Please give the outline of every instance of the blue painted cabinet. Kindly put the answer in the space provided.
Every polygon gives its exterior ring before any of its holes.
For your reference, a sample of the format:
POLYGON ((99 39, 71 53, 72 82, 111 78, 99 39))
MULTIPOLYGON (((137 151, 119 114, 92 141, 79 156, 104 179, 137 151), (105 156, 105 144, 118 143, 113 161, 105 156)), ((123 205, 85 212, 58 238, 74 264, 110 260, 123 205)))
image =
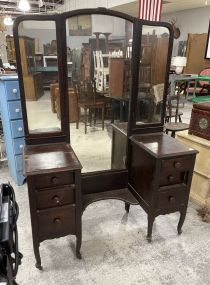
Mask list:
POLYGON ((4 134, 4 138, 6 149, 8 162, 9 172, 11 176, 18 185, 22 185, 25 179, 23 175, 23 160, 22 156, 23 148, 25 143, 24 136, 24 131, 22 115, 18 77, 14 75, 6 76, 0 76, 0 109, 3 128, 4 134))

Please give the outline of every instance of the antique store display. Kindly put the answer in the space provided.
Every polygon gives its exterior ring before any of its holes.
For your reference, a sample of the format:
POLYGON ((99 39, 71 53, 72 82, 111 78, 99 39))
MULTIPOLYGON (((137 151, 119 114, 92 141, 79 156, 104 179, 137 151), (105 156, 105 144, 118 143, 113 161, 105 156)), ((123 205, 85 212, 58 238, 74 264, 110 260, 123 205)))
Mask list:
MULTIPOLYGON (((125 211, 129 212, 130 205, 140 205, 146 212, 148 216, 148 229, 147 238, 151 242, 152 234, 152 227, 154 220, 158 215, 167 214, 178 211, 180 215, 177 230, 180 235, 186 213, 195 158, 197 151, 183 145, 179 142, 163 133, 164 119, 173 38, 171 25, 166 23, 143 21, 125 14, 103 8, 81 10, 52 15, 26 15, 17 18, 14 27, 15 41, 25 135, 24 162, 24 167, 28 185, 34 252, 36 259, 36 266, 41 269, 41 260, 39 250, 40 243, 44 240, 71 234, 77 237, 76 256, 81 259, 80 249, 82 238, 81 220, 83 211, 92 203, 100 200, 115 199, 125 201, 125 211), (91 15, 92 23, 92 33, 98 36, 99 31, 107 34, 105 47, 110 48, 110 44, 122 47, 116 55, 121 57, 118 61, 110 49, 103 59, 111 63, 109 74, 101 85, 106 87, 98 96, 106 95, 109 99, 120 102, 120 112, 127 112, 125 123, 113 126, 112 157, 112 168, 106 170, 80 173, 82 166, 70 144, 68 89, 72 87, 75 79, 81 83, 79 76, 81 70, 76 70, 77 75, 72 82, 69 76, 67 54, 67 37, 66 24, 77 15, 82 22, 82 16, 91 15), (48 21, 56 27, 59 93, 60 119, 56 121, 46 119, 42 125, 32 117, 31 106, 27 101, 27 91, 24 87, 24 75, 21 60, 19 33, 19 25, 28 20, 35 22, 48 21), (102 30, 97 19, 104 23, 119 23, 111 32, 102 30), (120 77, 118 91, 110 76, 117 78, 117 66, 122 66, 123 72, 119 73, 120 77), (155 84, 163 84, 163 91, 157 100, 153 91, 155 84), (124 27, 116 32, 125 40, 115 41, 114 34, 115 28, 124 27), (163 63, 160 71, 158 66, 160 61, 163 63), (125 108, 130 105, 129 111, 125 108), (128 46, 130 52, 128 56, 128 46)), ((94 50, 90 49, 90 80, 94 80, 94 56, 100 47, 94 44, 94 50)), ((74 38, 70 38, 69 43, 75 48, 74 38)), ((49 114, 56 117, 49 104, 49 114)), ((78 100, 83 100, 78 93, 78 100)))

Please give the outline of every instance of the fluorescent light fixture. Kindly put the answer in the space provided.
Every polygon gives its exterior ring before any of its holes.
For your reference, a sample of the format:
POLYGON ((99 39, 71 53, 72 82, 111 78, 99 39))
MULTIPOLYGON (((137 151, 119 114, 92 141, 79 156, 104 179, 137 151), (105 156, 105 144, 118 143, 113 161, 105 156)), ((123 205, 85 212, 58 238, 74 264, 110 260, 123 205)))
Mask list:
POLYGON ((11 17, 12 16, 5 16, 4 20, 4 24, 7 26, 12 26, 13 25, 13 21, 11 17))
POLYGON ((20 0, 19 3, 18 8, 23 11, 26 12, 30 10, 30 5, 28 1, 29 0, 20 0))

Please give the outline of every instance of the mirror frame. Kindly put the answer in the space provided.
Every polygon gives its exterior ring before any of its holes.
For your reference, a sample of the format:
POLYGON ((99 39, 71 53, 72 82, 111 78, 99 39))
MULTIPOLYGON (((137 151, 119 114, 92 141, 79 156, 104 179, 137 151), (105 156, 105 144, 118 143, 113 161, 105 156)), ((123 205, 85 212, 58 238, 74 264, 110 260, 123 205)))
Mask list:
POLYGON ((95 9, 83 9, 71 11, 53 15, 26 15, 16 18, 13 28, 16 52, 18 72, 19 76, 19 82, 21 94, 21 100, 24 122, 25 135, 26 139, 26 144, 49 143, 63 141, 70 142, 70 135, 69 124, 67 118, 69 117, 68 102, 68 95, 67 69, 66 33, 66 20, 69 18, 80 15, 98 14, 118 17, 124 19, 133 23, 133 38, 132 49, 131 72, 131 95, 129 107, 128 126, 128 137, 133 134, 149 133, 154 132, 159 132, 163 131, 164 119, 170 66, 173 41, 173 30, 171 24, 163 22, 157 22, 142 20, 123 13, 103 8, 97 8, 95 9), (60 90, 61 110, 61 132, 43 133, 30 134, 28 127, 26 106, 22 71, 20 53, 18 27, 21 22, 26 20, 49 21, 55 21, 56 28, 58 59, 59 86, 60 90), (167 62, 165 73, 165 84, 163 98, 163 105, 161 117, 161 122, 155 123, 149 123, 140 125, 136 125, 135 119, 136 117, 136 109, 135 107, 137 98, 138 90, 139 71, 140 49, 141 45, 142 25, 167 27, 169 31, 169 40, 167 62))

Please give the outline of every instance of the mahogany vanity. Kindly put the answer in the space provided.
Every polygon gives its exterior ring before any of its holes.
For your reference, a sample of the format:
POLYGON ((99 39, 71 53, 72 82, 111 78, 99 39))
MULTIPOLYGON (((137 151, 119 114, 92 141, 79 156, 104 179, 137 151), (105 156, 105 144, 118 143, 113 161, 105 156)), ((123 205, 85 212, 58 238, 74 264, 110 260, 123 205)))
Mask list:
POLYGON ((163 133, 164 115, 173 37, 171 26, 166 23, 145 21, 114 11, 99 8, 81 10, 53 15, 27 15, 16 18, 14 29, 14 34, 17 57, 17 62, 24 120, 25 138, 26 145, 24 151, 24 167, 28 185, 34 252, 36 260, 36 266, 41 270, 41 260, 39 250, 40 243, 45 240, 60 237, 71 234, 76 236, 77 240, 76 251, 76 257, 81 258, 80 250, 82 238, 82 228, 81 223, 82 213, 89 204, 103 199, 117 199, 125 202, 125 208, 128 213, 130 205, 140 205, 148 215, 148 228, 147 239, 151 242, 153 222, 156 216, 180 211, 180 218, 177 229, 180 235, 186 213, 191 182, 195 159, 196 151, 185 146, 176 140, 163 133), (79 15, 97 15, 114 17, 118 19, 123 19, 131 24, 133 28, 133 34, 128 36, 132 37, 131 81, 129 118, 127 123, 123 125, 115 125, 112 149, 112 166, 110 170, 81 173, 82 166, 70 144, 68 97, 68 79, 66 41, 66 20, 79 15), (61 115, 60 130, 54 128, 30 130, 28 120, 30 114, 27 110, 28 106, 26 100, 21 62, 21 52, 19 42, 19 24, 24 21, 51 21, 55 23, 57 40, 59 80, 61 115), (143 88, 139 93, 139 82, 143 81, 139 75, 143 65, 142 61, 143 31, 145 27, 164 30, 162 37, 157 38, 159 44, 163 38, 167 43, 167 52, 164 58, 166 62, 162 80, 165 85, 162 101, 161 111, 156 121, 157 113, 154 114, 154 120, 143 122, 138 118, 139 106, 138 102, 143 88))

